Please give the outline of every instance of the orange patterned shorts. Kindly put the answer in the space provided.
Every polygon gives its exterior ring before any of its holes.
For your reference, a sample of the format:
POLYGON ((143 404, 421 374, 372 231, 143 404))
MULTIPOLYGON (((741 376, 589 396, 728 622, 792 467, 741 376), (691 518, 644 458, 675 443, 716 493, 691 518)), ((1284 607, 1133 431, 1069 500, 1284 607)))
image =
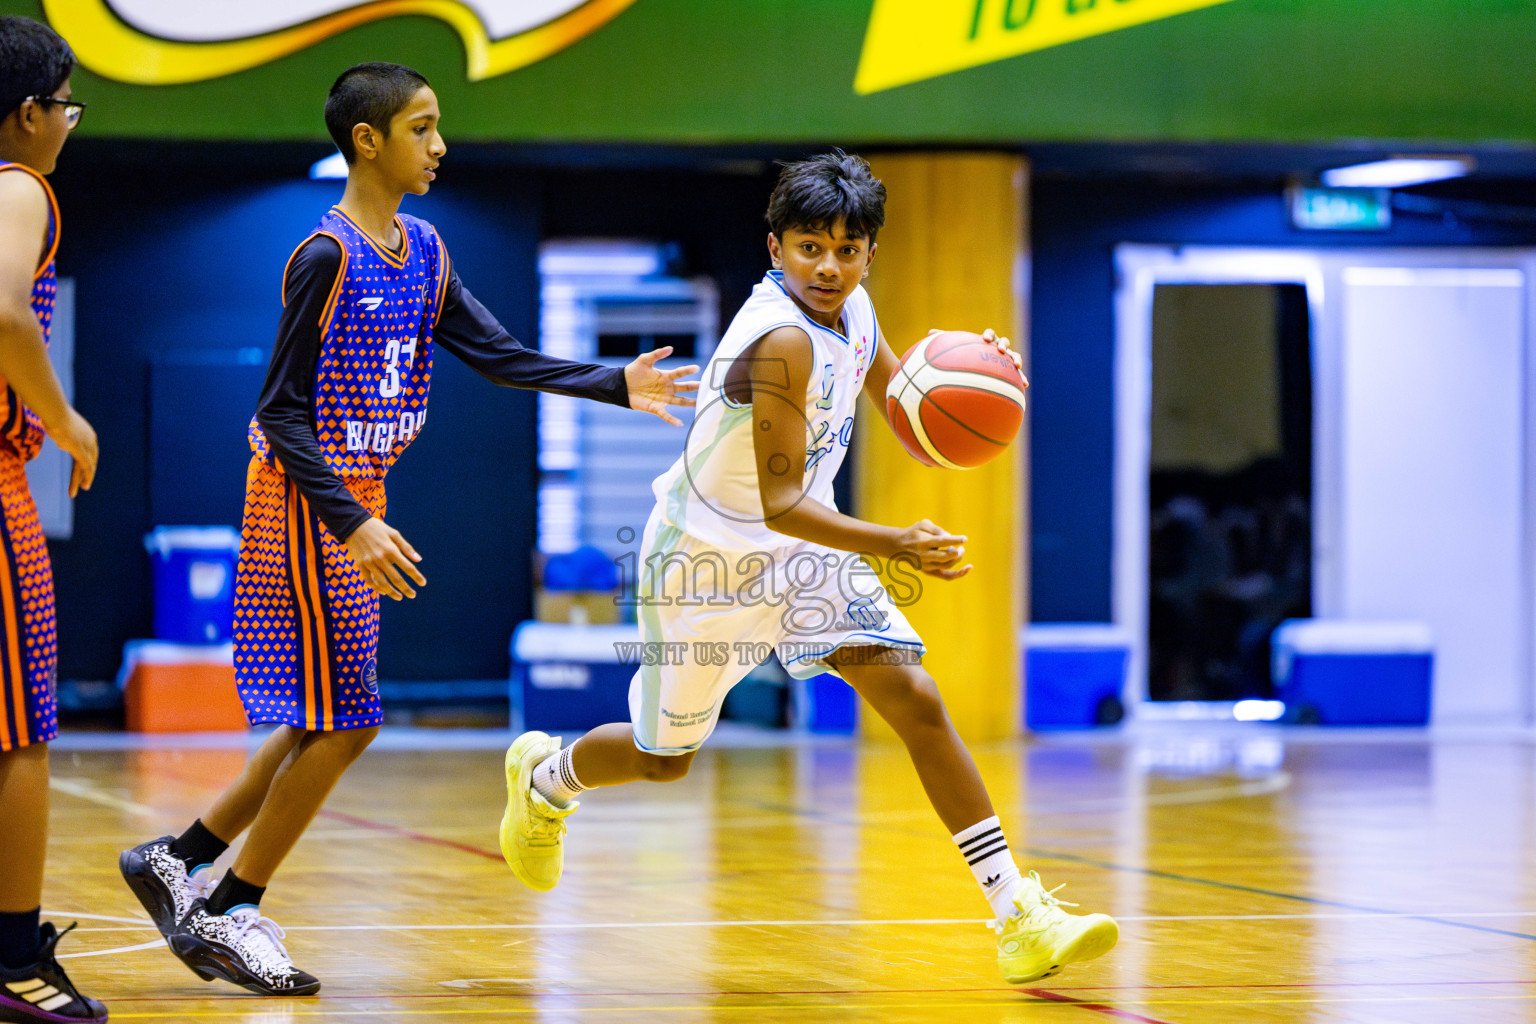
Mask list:
POLYGON ((3 623, 3 635, 0 639, 0 752, 52 740, 58 735, 56 694, 57 650, 53 581, 47 547, 27 481, 24 461, 9 445, 0 445, 0 504, 4 504, 0 526, 0 619, 3 623))
MULTIPOLYGON (((252 459, 248 472, 240 554, 236 573, 234 603, 234 656, 239 694, 251 724, 279 723, 309 730, 354 729, 382 723, 376 662, 379 627, 379 596, 364 580, 344 545, 319 520, 292 480, 260 457, 252 459)), ((373 515, 382 516, 386 505, 382 480, 357 478, 345 480, 354 497, 373 515)))

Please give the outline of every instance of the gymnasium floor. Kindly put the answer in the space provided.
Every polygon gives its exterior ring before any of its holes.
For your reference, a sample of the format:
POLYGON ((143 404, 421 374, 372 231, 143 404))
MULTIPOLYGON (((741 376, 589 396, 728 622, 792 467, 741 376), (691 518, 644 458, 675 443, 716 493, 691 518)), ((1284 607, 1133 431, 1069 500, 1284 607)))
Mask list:
POLYGON ((1020 858, 1066 897, 1119 916, 1123 940, 1109 957, 1017 991, 995 976, 985 906, 898 748, 728 731, 702 753, 688 781, 592 794, 571 822, 565 882, 549 895, 525 891, 503 866, 495 842, 503 801, 500 733, 388 730, 343 782, 270 891, 263 908, 287 928, 290 953, 326 984, 317 999, 268 1000, 198 980, 167 952, 115 870, 121 847, 184 827, 243 762, 245 738, 191 738, 146 745, 129 736, 74 734, 54 745, 54 835, 44 909, 54 920, 81 924, 64 942, 74 979, 110 1004, 113 1020, 280 1022, 330 1021, 899 1022, 1344 1022, 1380 1024, 1536 1021, 1536 737, 1529 733, 1326 732, 1209 726, 1000 744, 976 751, 1020 858))

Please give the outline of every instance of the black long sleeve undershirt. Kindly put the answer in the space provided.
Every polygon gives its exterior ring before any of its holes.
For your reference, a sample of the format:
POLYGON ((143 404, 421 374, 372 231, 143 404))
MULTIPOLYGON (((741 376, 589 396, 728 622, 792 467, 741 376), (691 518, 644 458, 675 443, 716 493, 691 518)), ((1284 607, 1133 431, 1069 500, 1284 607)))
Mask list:
MULTIPOLYGON (((285 277, 284 303, 271 362, 255 415, 273 454, 334 536, 344 540, 370 517, 327 462, 316 439, 313 403, 315 374, 321 343, 319 322, 342 265, 340 247, 331 237, 317 234, 294 255, 285 277)), ((451 268, 443 309, 433 332, 433 342, 454 354, 482 376, 500 386, 535 389, 629 407, 623 368, 579 363, 548 356, 519 344, 463 285, 451 268)))

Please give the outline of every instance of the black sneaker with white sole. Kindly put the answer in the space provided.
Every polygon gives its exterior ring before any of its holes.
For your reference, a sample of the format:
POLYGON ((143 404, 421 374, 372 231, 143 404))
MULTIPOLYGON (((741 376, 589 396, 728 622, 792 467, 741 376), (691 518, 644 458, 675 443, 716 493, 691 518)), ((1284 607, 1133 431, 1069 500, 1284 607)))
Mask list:
POLYGON ((109 1012, 103 1004, 78 992, 56 959, 55 948, 61 936, 74 928, 73 924, 59 933, 50 921, 40 925, 41 948, 38 963, 14 970, 0 967, 0 1021, 9 1024, 35 1024, 40 1021, 55 1024, 105 1024, 109 1012))
POLYGON ((206 870, 189 875, 184 861, 171 852, 172 836, 163 836, 121 852, 119 860, 120 872, 163 936, 169 937, 197 898, 209 896, 216 882, 206 870))
POLYGON ((206 898, 198 898, 177 928, 168 938, 168 945, 179 959, 204 980, 222 979, 262 995, 291 996, 311 995, 319 991, 321 982, 295 966, 281 941, 285 934, 275 922, 262 916, 257 908, 248 906, 235 908, 229 914, 215 915, 206 911, 206 898))

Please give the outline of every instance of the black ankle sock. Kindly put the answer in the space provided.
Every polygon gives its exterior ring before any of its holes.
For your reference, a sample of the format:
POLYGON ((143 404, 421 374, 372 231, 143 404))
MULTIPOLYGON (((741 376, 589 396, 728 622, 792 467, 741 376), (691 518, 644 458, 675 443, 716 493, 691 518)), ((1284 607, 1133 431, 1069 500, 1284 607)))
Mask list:
POLYGON ((243 905, 258 906, 267 887, 253 885, 238 878, 232 870, 227 872, 207 901, 207 912, 213 915, 224 915, 234 908, 243 905))
POLYGON ((180 836, 173 840, 170 846, 171 853, 185 863, 189 872, 199 867, 212 864, 230 845, 210 832, 199 818, 180 836))
POLYGON ((39 918, 40 908, 22 912, 0 912, 0 967, 12 969, 27 967, 37 962, 40 950, 39 918))

